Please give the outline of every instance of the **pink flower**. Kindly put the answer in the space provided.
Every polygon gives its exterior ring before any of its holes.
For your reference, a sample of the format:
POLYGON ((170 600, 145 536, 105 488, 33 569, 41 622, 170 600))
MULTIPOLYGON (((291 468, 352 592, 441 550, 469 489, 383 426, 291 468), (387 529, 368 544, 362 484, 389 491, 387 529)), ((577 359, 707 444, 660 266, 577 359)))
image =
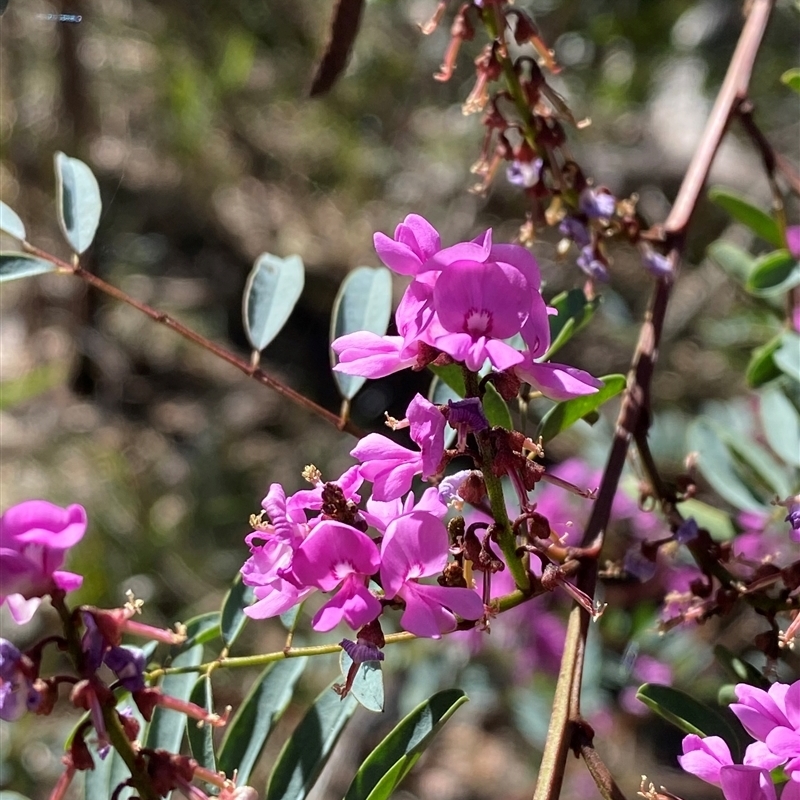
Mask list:
POLYGON ((380 575, 386 598, 400 597, 405 601, 406 607, 401 618, 401 624, 407 630, 421 637, 440 638, 441 634, 454 630, 456 626, 455 613, 467 620, 479 620, 484 614, 483 601, 473 589, 420 584, 417 579, 441 573, 447 562, 449 539, 444 523, 430 512, 414 511, 397 518, 388 524, 382 544, 380 575))
POLYGON ((441 249, 441 241, 438 233, 429 222, 419 215, 411 214, 406 217, 403 223, 397 226, 393 240, 381 232, 374 234, 374 243, 376 251, 385 265, 398 274, 409 275, 417 275, 425 261, 441 249))
POLYGON ((678 761, 683 769, 707 782, 718 786, 720 782, 720 772, 723 767, 733 765, 733 761, 728 745, 721 737, 713 736, 702 738, 696 735, 692 734, 684 737, 682 744, 684 755, 678 757, 678 761))
POLYGON ((63 508, 42 500, 34 500, 21 503, 8 509, 0 518, 0 604, 7 601, 13 618, 19 625, 31 619, 43 596, 58 590, 69 591, 79 588, 83 580, 81 576, 61 569, 67 550, 81 540, 85 533, 87 522, 85 509, 78 504, 63 508))
POLYGON ((372 433, 361 439, 351 452, 352 456, 362 462, 360 470, 362 476, 373 483, 373 496, 376 500, 383 501, 393 500, 407 493, 410 489, 414 476, 423 470, 423 456, 406 448, 377 433, 372 433))
POLYGON ((380 556, 376 545, 367 535, 346 524, 331 520, 323 520, 297 550, 294 557, 293 572, 297 579, 307 586, 313 586, 325 592, 331 591, 341 584, 339 592, 320 609, 312 620, 312 626, 319 631, 329 631, 343 620, 353 629, 357 629, 377 618, 381 612, 382 606, 366 587, 367 578, 377 572, 380 565, 380 556))
POLYGON ((410 426, 411 439, 420 447, 422 462, 422 477, 425 481, 437 474, 444 454, 444 437, 446 421, 439 408, 424 398, 420 394, 416 394, 409 405, 406 413, 410 426))

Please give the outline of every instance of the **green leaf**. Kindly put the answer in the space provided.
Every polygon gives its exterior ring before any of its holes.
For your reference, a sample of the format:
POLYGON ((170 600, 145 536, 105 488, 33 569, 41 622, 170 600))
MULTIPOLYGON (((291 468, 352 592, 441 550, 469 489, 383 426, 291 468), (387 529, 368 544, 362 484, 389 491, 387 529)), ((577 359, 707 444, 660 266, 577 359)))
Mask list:
POLYGON ((693 517, 700 528, 707 529, 714 540, 719 541, 728 541, 734 538, 736 532, 729 514, 694 498, 680 502, 678 506, 680 512, 684 518, 693 517))
MULTIPOLYGON (((210 725, 197 726, 196 721, 187 717, 186 724, 186 731, 192 755, 202 766, 212 771, 216 771, 216 760, 214 748, 213 733, 215 729, 210 725)), ((197 680, 190 696, 190 700, 201 707, 205 708, 207 712, 212 713, 214 709, 212 687, 209 675, 205 675, 197 680)))
POLYGON ((757 388, 781 376, 781 371, 775 360, 775 355, 782 343, 782 335, 778 335, 762 346, 754 349, 746 370, 745 377, 749 386, 757 388))
POLYGON ((57 213, 63 235, 74 252, 80 255, 90 246, 95 236, 102 210, 102 205, 98 183, 90 168, 80 160, 68 157, 63 152, 56 152, 55 158, 57 213))
POLYGON ((800 284, 800 264, 786 249, 781 249, 762 256, 755 261, 751 272, 747 280, 746 287, 747 291, 759 297, 769 297, 784 293, 800 284))
POLYGON ((760 237, 776 247, 783 247, 784 243, 780 228, 775 220, 765 212, 751 204, 746 198, 724 187, 716 186, 710 189, 708 193, 709 199, 718 205, 737 221, 745 225, 760 237))
POLYGON ((742 284, 746 284, 755 262, 754 258, 746 251, 737 245, 725 240, 716 240, 707 249, 708 256, 730 276, 742 284))
POLYGON ((663 685, 647 683, 639 688, 636 697, 657 714, 687 734, 695 734, 702 737, 719 736, 727 742, 736 761, 740 747, 736 731, 721 714, 682 691, 663 685))
POLYGON ((68 367, 61 361, 46 363, 34 368, 14 379, 0 382, 0 411, 13 407, 42 394, 57 386, 65 383, 68 376, 68 367))
POLYGON ((791 68, 782 74, 780 80, 787 86, 794 91, 800 93, 800 68, 791 68))
MULTIPOLYGON (((330 332, 330 342, 342 336, 361 331, 365 331, 381 336, 385 335, 391 316, 392 289, 391 272, 384 267, 374 268, 362 266, 351 271, 345 278, 340 287, 333 305, 330 332)), ((345 399, 352 399, 365 383, 366 378, 334 372, 333 375, 340 392, 345 399)), ((330 351, 332 367, 337 363, 335 353, 330 351)))
POLYGON ((262 253, 257 258, 247 280, 243 296, 243 318, 246 335, 253 349, 260 352, 274 339, 284 326, 301 295, 304 285, 305 268, 301 258, 295 254, 284 259, 268 253, 262 253))
MULTIPOLYGON (((446 405, 450 400, 455 401, 461 399, 459 395, 446 383, 438 376, 438 375, 434 375, 428 391, 428 400, 435 405, 446 405)), ((454 441, 457 435, 457 431, 448 425, 445 430, 445 441, 444 445, 446 449, 452 447, 454 441)), ((0 398, 0 410, 2 407, 2 398, 0 398)))
MULTIPOLYGON (((186 623, 187 639, 182 645, 171 648, 169 666, 174 667, 197 666, 202 662, 203 642, 210 638, 209 633, 218 632, 218 614, 215 612, 194 618, 186 623)), ((183 713, 159 707, 155 711, 147 732, 146 746, 154 749, 162 748, 170 752, 178 752, 182 741, 187 718, 183 713)), ((167 674, 159 685, 164 694, 186 701, 190 698, 197 676, 193 673, 167 674)))
POLYGON ((223 602, 220 619, 221 635, 227 649, 231 648, 243 630, 248 618, 244 612, 245 608, 252 604, 255 598, 255 589, 243 583, 242 574, 238 573, 223 602))
POLYGON ((328 760, 339 737, 358 706, 358 702, 351 695, 341 699, 329 685, 318 697, 282 749, 270 778, 265 800, 304 800, 328 760))
POLYGON ((559 313, 548 317, 550 329, 551 345, 544 356, 544 360, 548 360, 577 333, 588 324, 601 302, 600 296, 589 300, 581 289, 574 289, 557 295, 547 305, 557 308, 559 313))
POLYGON ((797 409, 781 390, 770 388, 762 392, 760 396, 759 409, 761 422, 769 447, 786 463, 800 468, 800 422, 797 409))
POLYGON ((728 672, 733 680, 737 682, 742 682, 767 691, 770 687, 770 681, 764 677, 761 671, 748 662, 734 654, 722 645, 716 645, 714 648, 714 654, 717 660, 728 672))
MULTIPOLYGON (((499 426, 511 430, 513 426, 509 409, 506 403, 491 383, 487 383, 483 401, 484 412, 491 426, 499 426)), ((429 369, 446 384, 459 398, 463 398, 466 393, 461 367, 455 363, 445 366, 437 366, 429 365, 429 369)))
POLYGON ((731 453, 720 433, 719 427, 711 420, 706 418, 699 418, 692 423, 687 431, 688 449, 698 453, 698 468, 705 478, 718 494, 734 506, 742 510, 764 511, 764 507, 739 476, 731 453))
POLYGON ((3 251, 0 255, 0 282, 29 277, 56 271, 55 265, 49 261, 23 253, 3 251))
POLYGON ((19 216, 6 204, 0 200, 0 230, 20 241, 25 241, 26 237, 26 231, 23 223, 19 216))
POLYGON ((398 786, 442 727, 457 709, 468 699, 461 689, 450 689, 439 692, 418 706, 393 729, 366 759, 356 774, 345 796, 345 800, 386 800, 398 786))
POLYGON ((785 497, 793 492, 785 466, 778 463, 767 450, 752 440, 728 433, 724 431, 722 435, 725 443, 730 450, 749 471, 750 476, 760 482, 767 490, 770 495, 785 497))
POLYGON ((238 769, 238 785, 247 783, 250 775, 262 752, 269 736, 291 701, 294 689, 307 663, 307 658, 293 658, 277 662, 271 665, 257 678, 233 719, 229 722, 219 753, 219 769, 229 776, 238 769))
MULTIPOLYGON (((361 705, 369 711, 378 712, 383 712, 385 703, 383 675, 380 660, 363 662, 359 665, 351 686, 351 693, 361 705)), ((352 658, 342 649, 339 661, 342 675, 346 678, 353 662, 352 658)))
POLYGON ((780 341, 780 345, 774 355, 774 361, 777 367, 784 373, 800 384, 800 335, 791 331, 787 331, 782 334, 780 341))
POLYGON ((542 436, 545 441, 549 441, 557 435, 570 427, 580 419, 590 414, 606 402, 620 393, 625 389, 626 379, 624 375, 615 374, 602 377, 603 387, 594 394, 582 396, 558 403, 546 413, 540 421, 537 436, 542 436))

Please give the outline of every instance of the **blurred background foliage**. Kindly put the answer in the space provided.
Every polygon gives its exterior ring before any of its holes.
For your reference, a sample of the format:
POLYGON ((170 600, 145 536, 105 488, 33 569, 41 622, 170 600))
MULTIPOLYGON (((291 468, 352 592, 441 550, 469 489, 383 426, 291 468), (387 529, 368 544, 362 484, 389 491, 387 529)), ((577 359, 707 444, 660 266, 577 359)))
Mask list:
MULTIPOLYGON (((330 308, 339 282, 353 266, 377 264, 371 234, 392 229, 410 211, 425 215, 451 244, 493 225, 497 239, 512 240, 525 214, 524 198, 499 175, 486 197, 468 192, 483 133, 479 117, 461 115, 481 40, 465 45, 450 83, 432 81, 448 41, 448 21, 427 38, 416 27, 434 12, 434 0, 374 0, 368 4, 349 69, 330 94, 314 101, 306 97, 313 69, 324 47, 332 7, 317 0, 62 0, 12 0, 0 21, 0 193, 26 222, 31 242, 66 257, 54 219, 52 155, 57 149, 87 162, 100 180, 105 210, 87 268, 239 352, 247 352, 241 319, 241 292, 257 253, 300 254, 308 268, 304 293, 288 325, 263 356, 261 366, 334 411, 339 403, 329 372, 327 342, 330 308), (79 25, 53 21, 59 13, 81 15, 79 25)), ((86 575, 81 601, 118 606, 129 588, 146 601, 147 621, 168 623, 216 607, 244 559, 248 518, 274 480, 295 491, 307 462, 334 478, 348 463, 352 442, 173 334, 68 278, 53 275, 4 285, 0 297, 0 490, 3 508, 30 496, 87 506, 91 527, 71 566, 86 575)), ((592 117, 590 128, 571 135, 570 147, 585 171, 620 197, 638 193, 640 211, 650 223, 664 220, 729 61, 741 23, 740 4, 726 0, 523 0, 565 69, 551 81, 578 117, 592 117)), ((409 783, 408 797, 468 799, 529 797, 535 768, 528 742, 540 745, 549 710, 548 676, 526 677, 524 697, 509 690, 509 664, 487 652, 469 665, 464 651, 424 642, 393 652, 393 713, 461 673, 472 702, 455 719, 409 783)), ((656 380, 654 450, 668 475, 681 469, 687 420, 707 403, 745 394, 743 371, 752 349, 767 340, 777 325, 704 256, 706 246, 720 234, 745 247, 759 246, 720 211, 704 204, 692 228, 686 264, 674 293, 656 380)), ((602 375, 626 370, 651 284, 633 251, 619 250, 598 317, 565 351, 563 360, 602 375)), ((796 157, 799 104, 778 78, 796 59, 797 8, 780 0, 751 84, 757 120, 778 150, 796 157)), ((58 773, 63 727, 31 719, 0 728, 1 784, 44 798, 58 773)), ((602 739, 609 762, 632 794, 640 773, 675 752, 663 729, 611 714, 598 698, 597 709, 619 728, 602 739)), ((620 610, 607 616, 588 682, 608 699, 617 693, 625 643, 634 631, 651 629, 656 607, 652 599, 635 613, 620 610)), ((711 176, 768 209, 771 197, 758 157, 734 124, 711 176)), ((399 416, 425 376, 403 374, 369 384, 354 402, 354 416, 363 426, 379 428, 384 410, 399 416)), ((558 260, 554 232, 542 231, 534 247, 551 295, 584 282, 572 255, 558 260)), ((385 721, 362 714, 318 796, 337 796, 337 769, 347 776, 385 721)), ((562 437, 547 455, 556 462, 578 452, 600 466, 608 425, 562 437)), ((715 681, 708 646, 695 644, 683 672, 698 691, 715 681)), ((281 647, 280 630, 251 623, 244 651, 281 647)), ((218 670, 219 698, 235 700, 247 679, 218 670)), ((565 796, 590 797, 580 775, 565 796)), ((665 646, 687 652, 680 632, 665 646)), ((322 660, 323 684, 337 668, 322 660)), ((39 632, 11 631, 17 642, 39 632)))

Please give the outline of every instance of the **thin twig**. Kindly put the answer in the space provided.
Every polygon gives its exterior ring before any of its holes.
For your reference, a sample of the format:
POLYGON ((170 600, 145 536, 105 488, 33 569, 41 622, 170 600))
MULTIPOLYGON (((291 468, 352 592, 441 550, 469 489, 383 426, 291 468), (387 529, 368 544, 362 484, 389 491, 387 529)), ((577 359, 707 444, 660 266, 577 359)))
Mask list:
POLYGON ((25 241, 23 245, 25 250, 56 265, 61 272, 69 273, 109 296, 136 309, 158 323, 163 325, 233 366, 254 380, 272 389, 295 404, 316 415, 335 427, 358 438, 364 437, 364 432, 349 420, 342 423, 342 419, 271 376, 241 357, 210 340, 168 315, 132 297, 125 292, 79 266, 75 267, 25 241))
MULTIPOLYGON (((614 438, 596 502, 584 533, 584 546, 602 535, 609 521, 612 504, 622 472, 629 444, 634 433, 649 427, 649 401, 650 385, 672 284, 677 275, 684 238, 730 118, 746 96, 754 64, 775 0, 753 0, 725 78, 701 138, 664 226, 664 230, 670 247, 669 257, 673 270, 672 279, 658 280, 639 338, 628 379, 628 385, 616 425, 614 438)), ((562 713, 551 718, 542 764, 533 800, 557 800, 562 783, 572 722, 580 718, 580 693, 589 616, 576 606, 571 613, 554 706, 558 709, 565 701, 570 704, 566 722, 562 713)), ((578 587, 593 597, 596 583, 597 562, 588 562, 578 580, 578 587)))

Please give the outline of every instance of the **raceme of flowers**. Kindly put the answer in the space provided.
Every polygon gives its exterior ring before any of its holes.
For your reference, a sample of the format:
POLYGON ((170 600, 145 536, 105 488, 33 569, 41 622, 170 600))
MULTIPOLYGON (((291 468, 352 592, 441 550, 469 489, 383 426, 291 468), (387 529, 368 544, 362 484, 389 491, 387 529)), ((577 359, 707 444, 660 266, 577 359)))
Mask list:
POLYGON ((379 232, 374 237, 375 248, 383 263, 394 272, 412 278, 394 315, 398 335, 382 336, 363 331, 342 336, 331 344, 339 359, 335 370, 351 375, 377 379, 406 368, 420 369, 445 358, 465 365, 470 370, 477 373, 487 361, 495 371, 510 373, 556 401, 596 392, 603 384, 584 371, 566 365, 540 362, 550 344, 548 316, 556 311, 547 306, 541 294, 541 275, 534 257, 523 246, 493 243, 491 228, 472 241, 442 248, 439 234, 423 217, 411 214, 397 228, 393 239, 379 232))
POLYGON ((776 682, 766 690, 746 684, 738 684, 735 688, 737 701, 730 706, 748 733, 756 740, 747 747, 742 764, 735 763, 727 744, 721 737, 713 736, 702 738, 696 735, 686 736, 683 741, 683 755, 677 759, 684 770, 722 789, 726 800, 777 800, 778 794, 769 771, 781 766, 789 779, 780 792, 780 800, 800 800, 800 680, 790 685, 776 682))

